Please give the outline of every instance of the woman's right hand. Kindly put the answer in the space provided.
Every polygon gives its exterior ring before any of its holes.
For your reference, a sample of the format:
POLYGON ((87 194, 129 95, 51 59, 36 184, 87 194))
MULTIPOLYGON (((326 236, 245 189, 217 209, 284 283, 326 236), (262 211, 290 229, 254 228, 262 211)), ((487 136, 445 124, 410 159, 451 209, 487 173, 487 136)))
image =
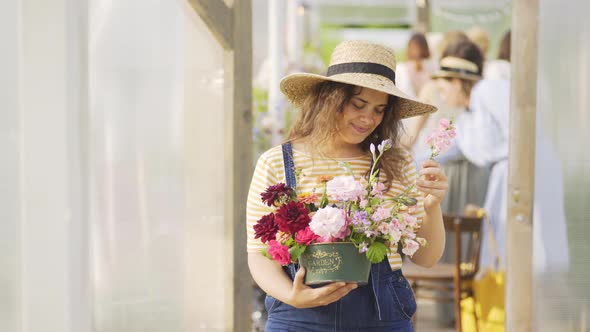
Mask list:
POLYGON ((337 301, 359 286, 355 283, 336 282, 317 288, 313 288, 304 284, 305 269, 301 267, 296 274, 293 282, 293 286, 289 298, 286 303, 292 306, 300 309, 320 306, 324 306, 337 301))

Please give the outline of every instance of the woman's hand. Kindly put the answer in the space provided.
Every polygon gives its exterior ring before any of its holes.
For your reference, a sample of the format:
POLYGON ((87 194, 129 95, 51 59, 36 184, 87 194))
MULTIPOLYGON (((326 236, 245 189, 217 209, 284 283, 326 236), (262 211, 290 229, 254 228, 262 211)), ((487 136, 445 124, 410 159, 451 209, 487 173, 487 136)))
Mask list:
POLYGON ((439 205, 445 197, 448 187, 448 180, 439 163, 433 160, 427 160, 422 163, 422 168, 419 173, 420 177, 416 182, 417 189, 425 194, 424 205, 425 210, 428 210, 439 205))
POLYGON ((296 274, 293 282, 293 286, 289 298, 286 303, 292 306, 300 309, 305 308, 310 308, 320 306, 324 306, 337 301, 344 296, 357 287, 357 283, 351 283, 339 282, 333 283, 317 288, 311 288, 303 283, 305 273, 305 269, 301 267, 296 274))

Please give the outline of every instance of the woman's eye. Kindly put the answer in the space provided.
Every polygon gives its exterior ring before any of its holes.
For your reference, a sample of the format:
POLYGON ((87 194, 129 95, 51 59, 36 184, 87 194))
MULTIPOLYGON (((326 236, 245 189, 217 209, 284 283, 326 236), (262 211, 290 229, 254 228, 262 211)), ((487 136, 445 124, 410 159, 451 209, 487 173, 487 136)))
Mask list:
POLYGON ((354 103, 353 102, 353 106, 357 109, 359 110, 363 108, 365 106, 363 105, 358 105, 354 103))
POLYGON ((376 113, 379 114, 383 114, 385 110, 386 109, 380 108, 382 109, 376 109, 376 113))

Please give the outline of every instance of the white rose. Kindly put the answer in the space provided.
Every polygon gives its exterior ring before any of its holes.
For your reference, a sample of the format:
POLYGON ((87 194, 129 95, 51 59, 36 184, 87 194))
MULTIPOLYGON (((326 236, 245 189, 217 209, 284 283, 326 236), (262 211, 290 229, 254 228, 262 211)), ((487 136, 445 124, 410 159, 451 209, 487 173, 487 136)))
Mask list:
POLYGON ((319 236, 324 238, 333 237, 338 234, 345 224, 345 221, 342 210, 337 208, 331 207, 328 206, 318 210, 312 218, 309 226, 312 231, 319 236))

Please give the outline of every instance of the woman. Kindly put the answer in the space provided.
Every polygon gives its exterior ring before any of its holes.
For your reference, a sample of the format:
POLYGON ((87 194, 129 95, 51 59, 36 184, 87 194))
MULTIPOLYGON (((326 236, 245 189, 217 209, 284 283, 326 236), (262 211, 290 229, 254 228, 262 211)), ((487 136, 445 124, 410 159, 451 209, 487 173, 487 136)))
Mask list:
MULTIPOLYGON (((459 119, 462 115, 470 112, 469 108, 472 89, 481 78, 482 73, 483 55, 477 46, 469 40, 461 40, 449 45, 443 53, 443 57, 440 62, 440 69, 431 76, 436 80, 442 103, 453 109, 463 111, 454 113, 455 120, 459 119)), ((489 175, 489 166, 483 167, 478 166, 464 156, 458 145, 454 144, 450 150, 440 155, 437 159, 442 164, 449 179, 449 193, 442 205, 444 213, 461 214, 467 204, 481 205, 484 201, 489 175)), ((427 146, 422 143, 423 139, 419 139, 416 148, 416 159, 420 161, 428 158, 427 146)), ((422 137, 424 131, 428 132, 432 126, 437 126, 429 118, 418 131, 422 137)), ((461 124, 457 123, 457 132, 462 132, 461 124)))
POLYGON ((429 80, 431 75, 437 68, 436 62, 430 59, 430 50, 425 35, 421 33, 414 33, 408 42, 407 55, 408 62, 399 64, 397 70, 399 77, 397 86, 405 93, 413 97, 418 96, 423 87, 429 80))
POLYGON ((501 41, 499 46, 498 55, 496 60, 488 61, 485 67, 483 75, 485 79, 510 80, 510 59, 511 47, 510 49, 511 41, 511 33, 509 29, 504 35, 501 41))
MULTIPOLYGON (((418 93, 418 100, 437 107, 437 112, 414 117, 408 119, 403 121, 405 125, 405 131, 400 141, 407 149, 419 154, 423 151, 429 150, 425 140, 430 131, 437 127, 441 118, 455 118, 464 111, 464 107, 454 107, 444 103, 441 99, 439 88, 436 79, 431 78, 418 93)), ((464 41, 470 41, 465 32, 458 31, 450 31, 444 34, 443 38, 437 45, 435 58, 440 59, 449 45, 455 44, 464 41)))
MULTIPOLYGON (((434 112, 437 108, 410 99, 395 86, 395 60, 393 50, 380 45, 361 41, 347 41, 337 46, 333 53, 327 75, 292 74, 282 80, 281 89, 292 103, 301 110, 284 148, 292 148, 293 163, 301 171, 297 178, 297 190, 301 192, 311 191, 317 186, 317 177, 345 175, 345 171, 338 163, 347 160, 357 178, 367 175, 371 162, 369 145, 389 138, 396 143, 401 118, 434 112)), ((257 220, 269 212, 269 208, 261 203, 260 194, 269 185, 287 181, 282 145, 266 151, 258 160, 248 198, 248 262, 253 279, 268 295, 265 302, 269 315, 266 331, 412 331, 411 317, 417 308, 409 283, 401 275, 401 259, 394 249, 381 263, 372 265, 370 282, 364 286, 342 283, 333 283, 314 289, 303 284, 305 270, 292 265, 284 268, 260 254, 264 246, 254 235, 253 227, 257 220)), ((417 265, 432 266, 439 260, 444 248, 444 232, 440 203, 444 197, 447 185, 446 176, 435 161, 424 162, 420 179, 410 155, 399 147, 394 147, 385 153, 380 164, 380 180, 388 185, 386 196, 394 197, 411 184, 416 184, 411 193, 418 201, 414 216, 423 220, 418 235, 427 239, 430 245, 417 251, 412 259, 417 265)))

